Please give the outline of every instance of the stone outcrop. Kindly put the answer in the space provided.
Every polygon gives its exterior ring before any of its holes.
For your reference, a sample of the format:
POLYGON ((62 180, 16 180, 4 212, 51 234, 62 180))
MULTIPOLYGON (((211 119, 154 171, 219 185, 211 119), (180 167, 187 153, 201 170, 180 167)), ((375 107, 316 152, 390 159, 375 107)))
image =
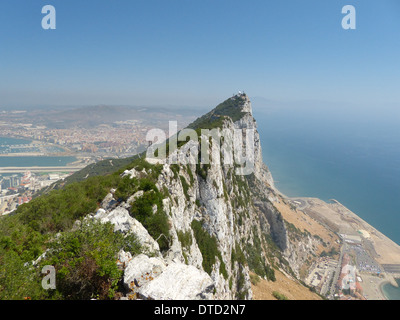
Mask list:
POLYGON ((110 212, 108 212, 103 209, 99 209, 93 219, 97 219, 104 223, 109 222, 114 225, 114 232, 120 232, 124 234, 132 233, 136 235, 138 242, 143 246, 145 250, 157 255, 160 255, 160 249, 158 243, 150 236, 148 232, 139 221, 130 216, 128 211, 122 207, 118 207, 110 212))
POLYGON ((159 275, 155 277, 155 279, 144 284, 138 291, 138 298, 156 300, 207 300, 212 299, 213 295, 214 283, 210 276, 205 272, 193 266, 180 263, 172 263, 159 275))
POLYGON ((129 261, 126 266, 124 270, 124 275, 123 282, 125 287, 129 290, 135 291, 161 274, 165 270, 166 266, 165 262, 162 259, 153 257, 150 258, 144 254, 140 254, 129 261))

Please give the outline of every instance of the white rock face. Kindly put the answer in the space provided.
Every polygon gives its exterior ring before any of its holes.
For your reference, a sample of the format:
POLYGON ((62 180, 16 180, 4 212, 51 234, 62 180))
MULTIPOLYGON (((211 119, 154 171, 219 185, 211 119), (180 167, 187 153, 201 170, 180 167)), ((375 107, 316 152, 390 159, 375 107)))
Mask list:
POLYGON ((141 287, 150 281, 157 277, 165 270, 166 266, 163 260, 159 258, 149 257, 143 254, 140 254, 129 261, 125 269, 124 273, 124 277, 123 281, 126 288, 133 291, 137 291, 141 287))
POLYGON ((100 209, 94 217, 104 223, 109 222, 114 225, 114 232, 120 232, 124 234, 133 233, 135 234, 139 242, 146 250, 160 256, 160 249, 158 243, 150 236, 148 232, 139 221, 130 216, 128 211, 124 208, 118 207, 110 212, 100 209))
POLYGON ((101 207, 105 210, 110 210, 114 207, 116 206, 117 202, 115 201, 113 193, 110 192, 104 199, 101 204, 101 207))
POLYGON ((125 252, 124 250, 120 250, 119 254, 118 252, 118 257, 117 264, 121 269, 125 269, 126 265, 132 260, 132 256, 130 252, 125 252))
POLYGON ((206 272, 200 270, 193 266, 177 263, 173 263, 168 266, 160 275, 153 280, 148 282, 138 290, 139 297, 144 299, 161 300, 195 300, 212 299, 213 296, 214 282, 206 272))
POLYGON ((132 196, 128 198, 127 202, 128 204, 132 204, 135 200, 143 196, 144 192, 145 191, 139 190, 141 191, 138 191, 132 196))
POLYGON ((139 173, 134 169, 130 169, 132 170, 125 170, 123 174, 122 173, 122 177, 129 176, 131 179, 135 177, 138 177, 139 173))

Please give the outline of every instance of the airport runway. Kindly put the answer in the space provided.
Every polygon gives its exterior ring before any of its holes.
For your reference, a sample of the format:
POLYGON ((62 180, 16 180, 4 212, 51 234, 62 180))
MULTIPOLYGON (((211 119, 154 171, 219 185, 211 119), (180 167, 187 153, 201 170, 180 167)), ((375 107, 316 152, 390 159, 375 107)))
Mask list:
POLYGON ((80 170, 84 168, 86 166, 64 166, 58 167, 54 166, 56 167, 0 167, 0 174, 4 173, 8 174, 13 173, 23 173, 27 171, 30 171, 35 173, 44 172, 75 172, 80 170))

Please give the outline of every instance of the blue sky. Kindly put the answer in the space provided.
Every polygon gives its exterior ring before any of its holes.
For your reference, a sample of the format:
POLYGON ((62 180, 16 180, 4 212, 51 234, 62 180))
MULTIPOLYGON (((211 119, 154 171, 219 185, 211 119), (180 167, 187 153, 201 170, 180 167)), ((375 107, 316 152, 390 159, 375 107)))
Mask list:
POLYGON ((179 105, 211 107, 241 89, 257 99, 279 103, 315 104, 321 106, 360 106, 372 108, 397 108, 400 104, 400 2, 395 0, 372 1, 368 0, 323 1, 319 0, 240 1, 236 0, 98 0, 94 1, 58 0, 15 0, 0 2, 0 107, 25 107, 41 105, 93 105, 97 104, 150 105, 179 105), (52 4, 57 9, 57 30, 46 30, 41 29, 42 6, 52 4), (348 4, 355 6, 357 13, 357 30, 342 30, 342 7, 348 4))

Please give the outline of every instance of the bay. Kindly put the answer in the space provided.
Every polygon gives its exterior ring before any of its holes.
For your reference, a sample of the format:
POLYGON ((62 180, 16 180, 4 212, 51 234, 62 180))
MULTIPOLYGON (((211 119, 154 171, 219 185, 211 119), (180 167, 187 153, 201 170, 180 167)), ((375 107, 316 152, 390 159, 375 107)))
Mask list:
MULTIPOLYGON (((65 166, 72 162, 78 160, 74 157, 70 156, 26 156, 22 157, 16 156, 11 156, 1 157, 0 155, 0 167, 31 167, 36 166, 40 167, 57 166, 65 166)), ((14 145, 25 145, 31 143, 31 141, 23 139, 19 139, 9 138, 0 137, 0 152, 7 149, 8 146, 14 145)))
POLYGON ((67 166, 68 164, 77 160, 75 157, 58 157, 36 156, 27 156, 23 157, 0 157, 0 167, 58 167, 67 166))

